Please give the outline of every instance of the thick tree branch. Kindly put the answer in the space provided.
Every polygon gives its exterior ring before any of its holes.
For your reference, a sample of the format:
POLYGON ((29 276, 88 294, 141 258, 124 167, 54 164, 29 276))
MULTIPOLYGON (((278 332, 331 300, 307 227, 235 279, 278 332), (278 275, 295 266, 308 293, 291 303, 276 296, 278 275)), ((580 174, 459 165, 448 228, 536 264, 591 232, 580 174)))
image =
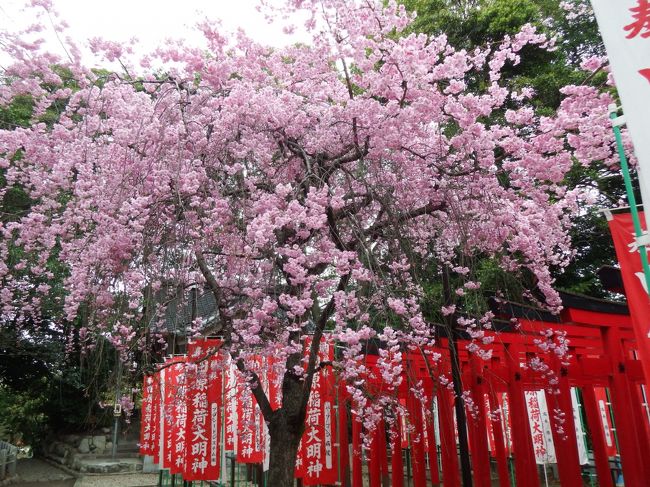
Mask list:
MULTIPOLYGON (((397 221, 406 221, 428 214, 430 214, 436 211, 443 211, 446 207, 446 202, 441 202, 437 204, 430 203, 422 207, 400 214, 396 218, 397 221)), ((386 227, 394 223, 393 219, 388 218, 382 221, 380 221, 367 228, 363 233, 366 236, 375 237, 386 227)))
MULTIPOLYGON (((305 381, 303 385, 301 401, 299 410, 302 421, 304 421, 314 375, 316 371, 317 361, 320 349, 320 343, 326 326, 329 319, 335 311, 335 299, 333 295, 320 315, 315 327, 310 349, 305 381)), ((340 278, 336 291, 341 291, 345 290, 351 277, 351 274, 346 274, 340 278)))
MULTIPOLYGON (((214 296, 217 306, 221 323, 221 327, 220 331, 224 334, 224 342, 229 345, 232 344, 232 335, 234 332, 231 321, 228 317, 220 286, 213 275, 208 266, 202 251, 196 249, 195 254, 196 260, 200 270, 214 296)), ((272 417, 273 413, 269 400, 256 373, 252 371, 248 371, 243 360, 235 355, 231 349, 231 356, 240 372, 245 375, 251 375, 248 381, 252 393, 255 398, 266 421, 270 421, 272 417)))

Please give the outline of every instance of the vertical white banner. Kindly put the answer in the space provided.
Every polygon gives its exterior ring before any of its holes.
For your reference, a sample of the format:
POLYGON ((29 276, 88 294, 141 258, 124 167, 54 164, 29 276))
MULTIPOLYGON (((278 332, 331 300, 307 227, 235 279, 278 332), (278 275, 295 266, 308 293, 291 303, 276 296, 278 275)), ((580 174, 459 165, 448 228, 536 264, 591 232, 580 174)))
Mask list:
MULTIPOLYGON (((639 163, 639 177, 641 184, 642 198, 646 209, 650 209, 650 0, 591 0, 607 51, 615 81, 622 103, 623 109, 639 163)), ((646 221, 650 223, 650 211, 645 211, 646 221)))
POLYGON ((536 462, 538 464, 547 464, 556 462, 556 457, 552 434, 550 419, 545 395, 543 391, 526 391, 525 395, 532 440, 536 462))
POLYGON ((328 401, 323 404, 324 424, 324 434, 325 440, 324 444, 325 454, 325 467, 330 470, 333 466, 333 451, 332 428, 332 424, 331 403, 328 401))
MULTIPOLYGON (((434 397, 433 402, 433 413, 434 433, 436 446, 440 446, 441 444, 439 422, 439 417, 438 402, 437 397, 434 397)), ((405 419, 401 415, 402 421, 402 431, 405 431, 406 425, 405 419)))
POLYGON ((586 442, 586 434, 582 420, 581 407, 578 401, 577 390, 576 388, 571 388, 571 394, 572 406, 574 421, 579 459, 581 466, 589 463, 586 442))

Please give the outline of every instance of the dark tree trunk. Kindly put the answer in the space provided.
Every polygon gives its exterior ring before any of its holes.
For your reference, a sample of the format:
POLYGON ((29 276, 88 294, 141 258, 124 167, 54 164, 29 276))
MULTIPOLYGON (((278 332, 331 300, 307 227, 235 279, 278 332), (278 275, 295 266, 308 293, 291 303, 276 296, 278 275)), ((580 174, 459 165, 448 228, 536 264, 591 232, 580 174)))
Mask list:
POLYGON ((270 443, 270 455, 268 481, 267 485, 276 487, 292 487, 295 485, 294 474, 298 447, 302 434, 302 429, 295 419, 292 421, 288 418, 284 411, 280 410, 275 412, 273 419, 269 425, 270 443))
MULTIPOLYGON (((445 322, 448 333, 448 347, 450 354, 453 386, 456 397, 455 402, 456 419, 458 434, 461 474, 464 487, 472 487, 473 484, 471 462, 467 434, 467 424, 464 401, 462 397, 463 389, 458 351, 456 339, 457 327, 457 315, 455 311, 452 315, 445 317, 445 322)), ((446 264, 443 270, 443 290, 446 307, 454 304, 454 299, 451 287, 450 278, 450 270, 446 264)))

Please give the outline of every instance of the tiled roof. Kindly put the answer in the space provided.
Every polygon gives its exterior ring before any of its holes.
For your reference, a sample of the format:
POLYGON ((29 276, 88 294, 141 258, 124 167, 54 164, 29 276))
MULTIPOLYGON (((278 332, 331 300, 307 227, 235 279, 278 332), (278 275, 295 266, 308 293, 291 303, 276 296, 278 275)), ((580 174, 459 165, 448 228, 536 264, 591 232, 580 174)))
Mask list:
POLYGON ((218 313, 216 303, 214 296, 210 291, 204 290, 192 290, 188 295, 171 300, 165 310, 165 322, 166 328, 169 333, 184 334, 188 324, 192 321, 193 299, 196 311, 196 317, 204 319, 206 324, 215 319, 218 313))

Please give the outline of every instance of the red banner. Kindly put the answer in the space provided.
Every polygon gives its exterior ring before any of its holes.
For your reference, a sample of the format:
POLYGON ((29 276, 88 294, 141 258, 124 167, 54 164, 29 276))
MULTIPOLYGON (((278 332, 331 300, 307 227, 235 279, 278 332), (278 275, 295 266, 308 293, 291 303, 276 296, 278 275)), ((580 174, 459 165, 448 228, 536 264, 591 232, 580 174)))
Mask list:
POLYGON ((183 476, 186 481, 201 480, 217 480, 220 475, 220 426, 222 387, 221 358, 215 350, 221 343, 217 340, 204 340, 188 344, 188 354, 186 372, 187 410, 185 448, 185 470, 183 476))
MULTIPOLYGON (((337 459, 337 453, 334 447, 336 436, 336 419, 334 406, 336 402, 336 388, 334 374, 331 367, 325 365, 314 376, 306 413, 305 426, 305 431, 301 440, 300 450, 296 466, 296 476, 303 479, 303 485, 335 484, 338 480, 337 459)), ((333 360, 333 346, 323 340, 319 355, 320 363, 333 360)), ((309 339, 306 343, 307 350, 310 345, 309 339)))
POLYGON ((248 385, 244 383, 244 380, 240 377, 238 384, 237 419, 238 434, 237 443, 237 461, 241 463, 263 463, 264 457, 265 442, 263 432, 263 418, 259 407, 256 402, 248 385))
POLYGON ((174 443, 175 403, 178 396, 176 391, 179 372, 179 367, 184 367, 179 362, 181 358, 170 358, 165 361, 165 368, 163 392, 163 402, 161 406, 161 410, 163 415, 163 444, 162 467, 166 469, 171 469, 174 464, 174 457, 175 447, 174 443))
POLYGON ((186 429, 187 409, 186 394, 187 396, 185 357, 178 359, 179 363, 175 364, 172 368, 173 377, 172 384, 174 396, 172 402, 172 415, 173 419, 171 428, 172 446, 171 451, 172 461, 170 467, 170 474, 184 473, 185 459, 186 429))
MULTIPOLYGON (((617 256, 621 269, 622 277, 640 359, 646 376, 646 382, 650 381, 650 298, 647 291, 645 277, 643 271, 639 252, 634 250, 635 234, 631 213, 614 215, 609 224, 617 256)), ((638 215, 642 221, 644 217, 642 212, 638 215)))
POLYGON ((162 399, 162 381, 164 378, 164 370, 159 370, 154 374, 153 401, 154 418, 152 426, 152 437, 153 461, 156 465, 161 463, 161 456, 163 444, 162 441, 162 399))

